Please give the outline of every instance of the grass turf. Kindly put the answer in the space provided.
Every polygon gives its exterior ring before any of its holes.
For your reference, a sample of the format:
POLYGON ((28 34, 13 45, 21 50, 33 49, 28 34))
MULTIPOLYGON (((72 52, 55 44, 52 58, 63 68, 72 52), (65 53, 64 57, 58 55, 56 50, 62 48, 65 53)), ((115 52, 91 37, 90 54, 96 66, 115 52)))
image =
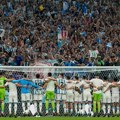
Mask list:
POLYGON ((113 117, 115 118, 111 117, 107 118, 109 117, 54 117, 50 116, 52 117, 38 117, 40 118, 32 117, 19 117, 15 118, 11 117, 12 118, 6 117, 1 117, 0 120, 120 120, 120 117, 113 117))

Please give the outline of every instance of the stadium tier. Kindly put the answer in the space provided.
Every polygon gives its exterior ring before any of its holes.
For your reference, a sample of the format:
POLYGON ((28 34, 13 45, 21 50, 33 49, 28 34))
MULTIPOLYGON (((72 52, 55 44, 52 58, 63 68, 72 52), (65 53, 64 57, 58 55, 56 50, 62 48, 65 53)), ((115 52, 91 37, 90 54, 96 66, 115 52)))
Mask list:
POLYGON ((70 115, 75 116, 119 116, 120 112, 120 67, 112 66, 114 67, 68 67, 62 66, 64 67, 48 66, 36 66, 20 67, 4 66, 0 68, 0 89, 1 111, 1 115, 6 116, 36 116, 36 117, 49 115, 62 116, 70 115))
POLYGON ((66 66, 120 66, 120 33, 119 23, 120 19, 119 12, 120 0, 0 0, 0 65, 5 66, 31 66, 45 64, 45 65, 66 66))

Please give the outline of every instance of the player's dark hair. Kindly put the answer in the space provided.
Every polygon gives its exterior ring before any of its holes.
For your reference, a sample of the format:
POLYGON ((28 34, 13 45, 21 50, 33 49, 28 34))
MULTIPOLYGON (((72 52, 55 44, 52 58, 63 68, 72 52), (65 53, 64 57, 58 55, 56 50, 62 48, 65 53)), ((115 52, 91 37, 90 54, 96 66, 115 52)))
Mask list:
POLYGON ((99 73, 95 73, 95 77, 99 77, 99 73))
POLYGON ((105 77, 103 78, 105 81, 108 80, 107 76, 103 76, 105 77))
POLYGON ((80 78, 77 76, 75 76, 75 79, 78 80, 80 78))
POLYGON ((64 73, 60 73, 61 76, 64 77, 64 73))
POLYGON ((38 72, 36 75, 36 78, 40 78, 40 74, 38 72))
POLYGON ((83 79, 87 79, 87 77, 85 76, 83 76, 83 79))
POLYGON ((27 74, 24 74, 24 78, 27 78, 27 74))
POLYGON ((118 80, 118 78, 116 76, 114 79, 114 82, 117 82, 118 80))
POLYGON ((0 71, 0 75, 3 75, 3 73, 4 72, 0 71))
POLYGON ((49 71, 48 76, 51 77, 52 75, 51 71, 50 73, 49 71))
POLYGON ((66 79, 69 80, 70 80, 70 76, 66 76, 66 79))

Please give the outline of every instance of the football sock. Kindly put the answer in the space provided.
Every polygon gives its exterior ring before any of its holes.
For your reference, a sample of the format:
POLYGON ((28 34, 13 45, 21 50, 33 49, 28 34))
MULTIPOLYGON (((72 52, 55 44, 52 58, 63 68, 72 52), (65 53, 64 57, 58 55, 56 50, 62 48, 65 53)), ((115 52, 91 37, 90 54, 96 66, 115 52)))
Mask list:
POLYGON ((46 112, 48 109, 49 101, 47 99, 46 102, 46 112))
POLYGON ((12 105, 13 104, 9 103, 9 114, 11 114, 12 105))
POLYGON ((96 101, 93 101, 93 111, 95 114, 96 110, 96 101))
POLYGON ((115 106, 112 107, 113 113, 114 115, 115 113, 115 106))
POLYGON ((52 109, 55 110, 55 103, 53 99, 51 103, 52 103, 52 109))
POLYGON ((22 102, 23 113, 24 111, 25 113, 25 102, 22 102))
POLYGON ((106 113, 106 108, 104 103, 102 107, 104 114, 106 113))
POLYGON ((57 113, 59 113, 59 103, 57 103, 57 113))
POLYGON ((2 111, 3 114, 4 112, 4 103, 3 101, 1 105, 2 111))
POLYGON ((39 111, 41 114, 42 106, 42 101, 40 101, 39 106, 39 111))
POLYGON ((101 108, 100 107, 100 101, 97 102, 98 109, 98 113, 100 113, 101 108))
POLYGON ((110 114, 110 105, 108 105, 108 114, 110 114))
POLYGON ((75 103, 75 113, 77 113, 77 103, 75 103))
POLYGON ((15 103, 14 106, 14 114, 16 114, 17 110, 17 103, 15 103))

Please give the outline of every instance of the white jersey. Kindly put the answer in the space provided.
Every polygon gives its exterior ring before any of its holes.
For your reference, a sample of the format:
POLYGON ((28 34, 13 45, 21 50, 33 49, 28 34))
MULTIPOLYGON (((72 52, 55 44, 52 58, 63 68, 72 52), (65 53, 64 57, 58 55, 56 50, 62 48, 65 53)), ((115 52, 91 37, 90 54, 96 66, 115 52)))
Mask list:
POLYGON ((106 91, 105 94, 112 94, 110 93, 110 89, 108 90, 107 89, 109 88, 109 87, 112 84, 108 82, 104 82, 103 92, 106 91), (107 91, 106 91, 107 90, 107 91))
POLYGON ((112 95, 117 94, 119 94, 119 87, 112 87, 112 95))
POLYGON ((88 88, 83 90, 83 92, 91 92, 90 85, 90 84, 84 81, 82 81, 82 85, 84 85, 84 87, 90 87, 88 88))
POLYGON ((75 86, 74 81, 70 82, 68 81, 70 80, 65 80, 67 81, 66 85, 66 89, 68 89, 67 92, 68 93, 73 93, 74 92, 73 89, 69 89, 70 87, 74 87, 75 86))
POLYGON ((6 82, 5 86, 9 86, 9 95, 16 94, 17 94, 17 89, 16 84, 15 84, 11 82, 6 82))
MULTIPOLYGON (((58 78, 57 81, 59 86, 64 85, 66 85, 66 79, 62 78, 58 78)), ((57 94, 66 94, 66 89, 62 90, 59 88, 57 88, 57 94)))
POLYGON ((37 95, 43 94, 44 91, 41 87, 43 87, 44 83, 43 79, 34 79, 32 80, 34 83, 35 84, 40 87, 37 89, 34 89, 34 93, 32 94, 37 95))
MULTIPOLYGON (((103 80, 102 80, 98 78, 93 78, 95 79, 91 79, 91 84, 92 82, 94 86, 99 87, 103 86, 103 80)), ((101 90, 97 90, 93 88, 93 92, 95 93, 99 93, 98 94, 103 92, 101 90)))
POLYGON ((48 83, 46 90, 47 91, 54 91, 55 89, 55 82, 52 80, 49 82, 48 83))

